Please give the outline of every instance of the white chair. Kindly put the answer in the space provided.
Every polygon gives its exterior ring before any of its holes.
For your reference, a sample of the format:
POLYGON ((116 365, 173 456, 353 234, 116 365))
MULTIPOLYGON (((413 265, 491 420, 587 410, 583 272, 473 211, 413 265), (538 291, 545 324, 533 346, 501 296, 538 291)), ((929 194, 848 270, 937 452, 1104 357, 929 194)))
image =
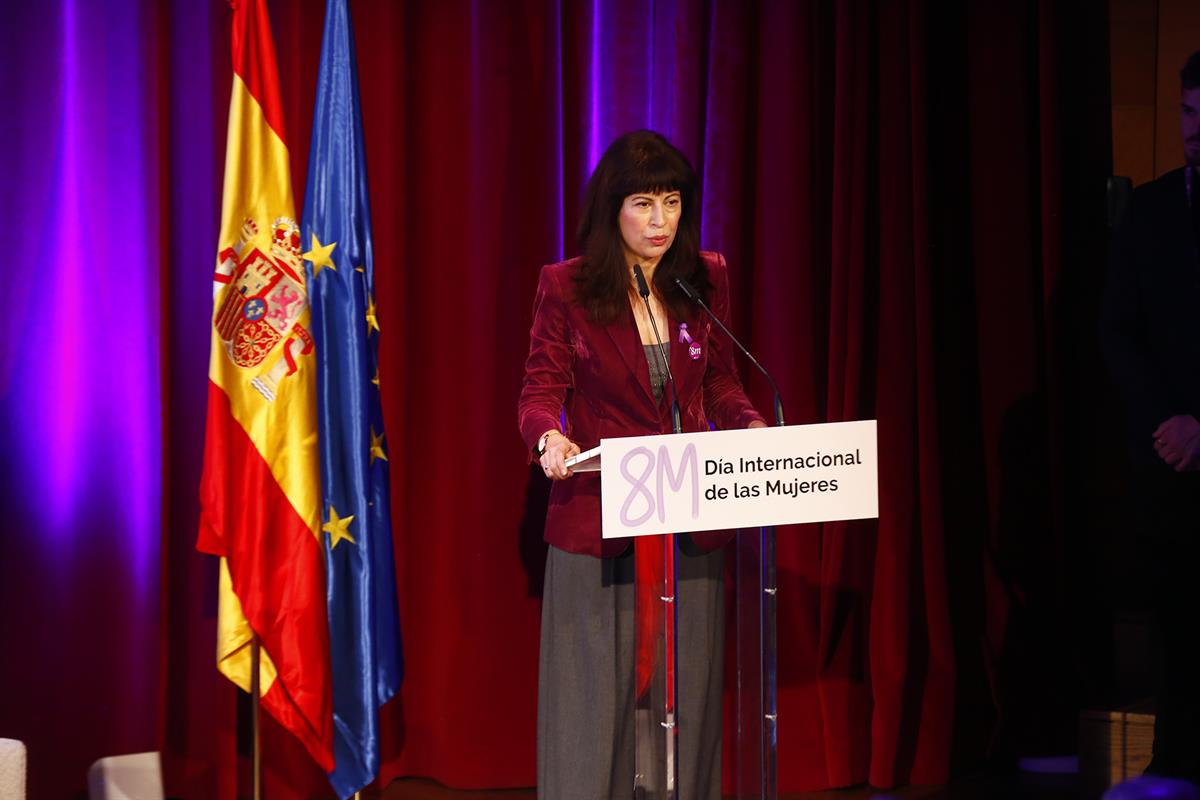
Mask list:
POLYGON ((17 740, 0 738, 0 800, 26 800, 26 748, 23 742, 17 740))
POLYGON ((158 751, 134 754, 108 757, 97 760, 90 768, 88 774, 89 800, 164 800, 162 783, 160 757, 158 751))

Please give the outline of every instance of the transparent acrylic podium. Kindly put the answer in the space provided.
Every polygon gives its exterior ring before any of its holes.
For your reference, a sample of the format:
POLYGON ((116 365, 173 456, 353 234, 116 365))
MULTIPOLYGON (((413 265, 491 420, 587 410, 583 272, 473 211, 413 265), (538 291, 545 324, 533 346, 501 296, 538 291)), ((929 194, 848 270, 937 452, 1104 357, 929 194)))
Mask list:
MULTIPOLYGON (((635 659, 635 776, 633 796, 636 800, 679 800, 679 728, 690 721, 679 717, 677 676, 689 666, 677 662, 677 538, 673 535, 639 537, 635 542, 635 659)), ((735 610, 726 634, 736 637, 734 665, 736 684, 732 780, 738 800, 776 800, 776 635, 775 528, 741 530, 732 548, 735 610)))
POLYGON ((724 784, 741 800, 777 800, 777 611, 776 528, 767 526, 878 518, 877 420, 852 420, 796 426, 615 438, 604 441, 606 465, 600 487, 605 537, 635 539, 636 640, 640 649, 634 730, 637 756, 635 798, 673 798, 700 793, 678 781, 682 765, 693 763, 687 748, 693 740, 689 711, 695 698, 680 695, 675 683, 692 690, 688 672, 694 665, 676 658, 676 619, 691 622, 690 592, 676 593, 677 539, 664 531, 740 530, 726 553, 735 601, 726 626, 726 685, 735 691, 728 711, 724 784), (761 472, 774 473, 761 494, 719 481, 761 472), (702 492, 701 475, 722 475, 730 478, 708 481, 702 492), (647 487, 655 474, 655 493, 647 487))

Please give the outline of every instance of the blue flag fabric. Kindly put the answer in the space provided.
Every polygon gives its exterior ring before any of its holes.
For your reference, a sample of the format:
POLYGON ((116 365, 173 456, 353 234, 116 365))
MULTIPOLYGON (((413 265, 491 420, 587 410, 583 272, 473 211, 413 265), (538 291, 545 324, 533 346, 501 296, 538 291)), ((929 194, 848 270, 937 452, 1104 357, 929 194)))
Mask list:
POLYGON ((335 768, 328 778, 341 798, 349 797, 376 777, 379 765, 378 709, 398 691, 403 671, 390 517, 388 453, 380 404, 377 358, 380 330, 375 306, 370 216, 353 32, 346 0, 327 0, 302 226, 302 239, 316 349, 323 527, 335 729, 335 768))

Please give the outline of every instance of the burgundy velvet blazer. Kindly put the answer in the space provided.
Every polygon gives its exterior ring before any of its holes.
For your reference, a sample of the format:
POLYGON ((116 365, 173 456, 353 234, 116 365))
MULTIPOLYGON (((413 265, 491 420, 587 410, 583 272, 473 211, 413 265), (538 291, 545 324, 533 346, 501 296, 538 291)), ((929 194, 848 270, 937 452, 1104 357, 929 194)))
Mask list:
MULTIPOLYGON (((595 447, 602 438, 671 433, 669 388, 657 402, 650 387, 648 365, 631 308, 611 325, 595 325, 572 299, 572 273, 581 263, 578 258, 542 267, 534 305, 529 350, 518 407, 519 429, 531 454, 543 432, 560 427, 560 414, 565 408, 566 435, 585 450, 595 447)), ((701 358, 692 360, 687 343, 680 343, 680 319, 658 320, 677 387, 684 432, 707 431, 709 419, 719 429, 743 428, 761 417, 747 399, 735 369, 731 342, 699 311, 686 321, 688 333, 701 350, 701 358)), ((619 555, 629 546, 629 539, 601 539, 600 473, 588 472, 552 484, 544 536, 549 544, 569 552, 608 557, 619 555)), ((717 253, 701 252, 714 289, 708 303, 727 325, 729 317, 728 275, 724 258, 717 253)), ((702 550, 711 550, 733 538, 730 532, 692 533, 695 542, 702 550)))

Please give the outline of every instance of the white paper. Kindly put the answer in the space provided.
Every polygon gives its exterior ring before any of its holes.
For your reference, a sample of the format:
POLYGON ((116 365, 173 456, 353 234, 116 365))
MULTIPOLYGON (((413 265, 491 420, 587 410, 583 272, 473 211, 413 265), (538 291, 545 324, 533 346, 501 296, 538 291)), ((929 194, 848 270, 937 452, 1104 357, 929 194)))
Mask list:
POLYGON ((601 447, 598 446, 589 450, 580 453, 565 460, 564 465, 575 472, 596 472, 601 471, 601 447))

